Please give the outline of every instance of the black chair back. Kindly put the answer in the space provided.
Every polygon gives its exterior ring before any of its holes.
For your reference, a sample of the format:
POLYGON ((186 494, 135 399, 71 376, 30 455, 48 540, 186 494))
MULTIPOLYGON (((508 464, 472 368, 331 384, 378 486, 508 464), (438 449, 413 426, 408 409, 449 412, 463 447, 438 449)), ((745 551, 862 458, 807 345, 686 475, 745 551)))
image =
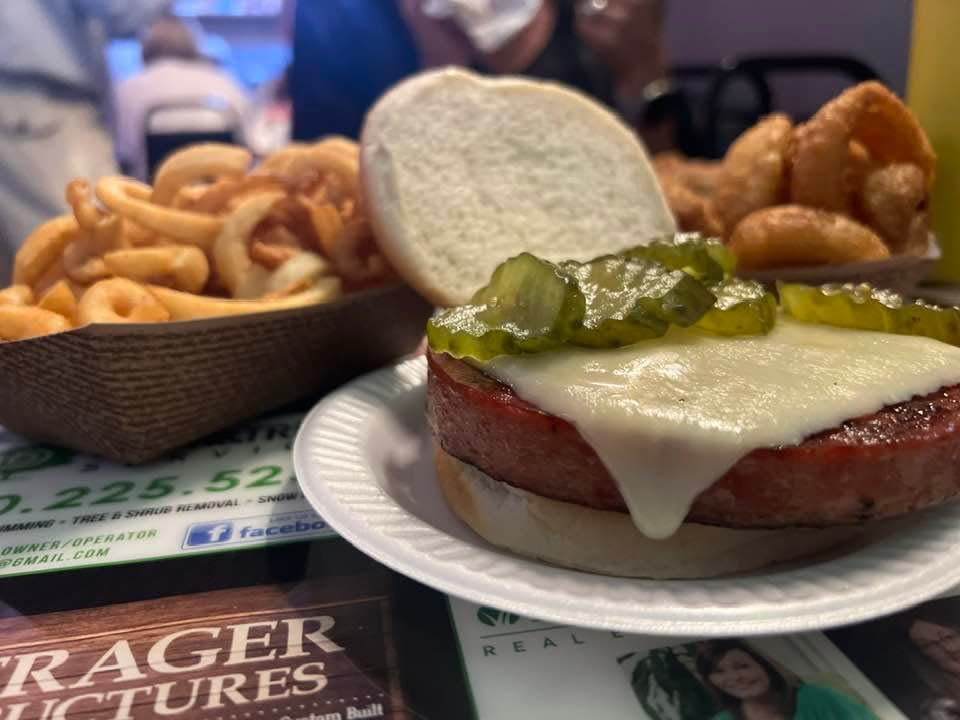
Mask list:
MULTIPOLYGON (((722 157, 728 146, 737 136, 763 116, 777 109, 778 105, 771 83, 771 76, 785 74, 834 75, 851 84, 879 78, 878 72, 863 62, 851 57, 836 55, 786 55, 782 56, 751 56, 726 59, 711 78, 711 85, 705 97, 705 157, 722 157), (745 82, 753 98, 745 106, 740 98, 732 104, 730 98, 733 88, 745 82)), ((793 118, 798 121, 807 118, 793 118)))
POLYGON ((674 137, 677 149, 688 157, 709 157, 711 150, 707 141, 707 125, 706 100, 715 79, 723 70, 719 64, 684 64, 671 67, 669 73, 673 94, 673 103, 674 112, 671 120, 674 127, 674 137))
POLYGON ((185 146, 196 143, 209 142, 237 143, 241 140, 240 119, 231 108, 214 97, 208 100, 161 104, 150 108, 145 117, 144 128, 145 147, 148 178, 152 178, 156 169, 168 155, 185 146))

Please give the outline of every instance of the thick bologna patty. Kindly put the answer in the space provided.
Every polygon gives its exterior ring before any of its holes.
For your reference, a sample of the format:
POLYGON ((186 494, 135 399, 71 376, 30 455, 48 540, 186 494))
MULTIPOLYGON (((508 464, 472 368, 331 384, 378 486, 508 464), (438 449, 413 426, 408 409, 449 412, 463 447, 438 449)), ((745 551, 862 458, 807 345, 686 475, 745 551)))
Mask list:
MULTIPOLYGON (((751 451, 697 498, 686 520, 735 527, 823 526, 855 523, 899 514, 947 501, 960 493, 960 386, 951 386, 926 396, 885 408, 874 414, 852 419, 837 427, 810 437, 798 445, 751 451)), ((626 507, 614 481, 598 457, 572 424, 526 403, 509 388, 466 363, 444 354, 429 352, 428 416, 434 435, 443 450, 496 479, 535 494, 600 509, 626 512, 626 507)))

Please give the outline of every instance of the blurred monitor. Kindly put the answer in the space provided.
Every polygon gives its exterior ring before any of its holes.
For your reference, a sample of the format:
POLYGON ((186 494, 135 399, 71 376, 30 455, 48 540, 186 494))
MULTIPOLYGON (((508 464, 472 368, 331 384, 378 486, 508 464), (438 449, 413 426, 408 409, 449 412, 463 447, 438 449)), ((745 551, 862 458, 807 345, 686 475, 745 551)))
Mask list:
POLYGON ((178 15, 186 17, 217 17, 221 16, 234 17, 273 17, 281 14, 283 6, 283 0, 173 0, 173 11, 178 15))

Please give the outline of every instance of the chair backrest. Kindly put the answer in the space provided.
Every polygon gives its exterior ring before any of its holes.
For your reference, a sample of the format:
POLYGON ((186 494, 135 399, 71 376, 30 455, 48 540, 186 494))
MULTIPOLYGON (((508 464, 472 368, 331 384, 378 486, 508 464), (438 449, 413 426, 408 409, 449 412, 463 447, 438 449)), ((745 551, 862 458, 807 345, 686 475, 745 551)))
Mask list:
POLYGON ((151 107, 146 113, 144 123, 144 135, 148 178, 152 177, 156 168, 167 155, 187 145, 202 142, 214 142, 235 143, 241 140, 241 119, 231 107, 217 98, 212 97, 201 101, 194 100, 161 104, 151 107))
POLYGON ((677 149, 687 156, 694 157, 709 157, 711 149, 707 140, 707 111, 706 100, 715 79, 722 71, 720 64, 682 64, 670 67, 669 75, 675 98, 674 106, 675 112, 671 119, 674 125, 677 149))
MULTIPOLYGON (((755 55, 742 57, 731 57, 722 62, 718 72, 713 75, 710 88, 705 99, 706 129, 706 156, 721 157, 729 144, 744 130, 754 124, 760 117, 777 109, 777 99, 772 88, 771 77, 777 75, 832 75, 852 84, 879 78, 878 72, 865 63, 852 57, 837 55, 755 55), (752 104, 736 106, 730 104, 731 91, 742 82, 746 82, 753 96, 752 104)), ((800 121, 806 118, 793 118, 800 121)))

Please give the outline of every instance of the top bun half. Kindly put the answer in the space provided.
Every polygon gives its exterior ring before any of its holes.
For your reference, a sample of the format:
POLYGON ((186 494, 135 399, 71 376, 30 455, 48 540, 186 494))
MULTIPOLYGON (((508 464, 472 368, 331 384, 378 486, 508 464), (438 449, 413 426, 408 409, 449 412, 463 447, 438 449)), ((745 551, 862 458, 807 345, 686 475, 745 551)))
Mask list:
POLYGON ((440 306, 463 304, 488 281, 497 264, 525 250, 550 260, 587 259, 626 248, 677 230, 648 157, 637 136, 604 107, 578 93, 554 84, 514 78, 487 78, 459 69, 425 72, 399 84, 380 99, 367 116, 361 139, 361 168, 364 197, 381 248, 401 276, 426 298, 440 306))

